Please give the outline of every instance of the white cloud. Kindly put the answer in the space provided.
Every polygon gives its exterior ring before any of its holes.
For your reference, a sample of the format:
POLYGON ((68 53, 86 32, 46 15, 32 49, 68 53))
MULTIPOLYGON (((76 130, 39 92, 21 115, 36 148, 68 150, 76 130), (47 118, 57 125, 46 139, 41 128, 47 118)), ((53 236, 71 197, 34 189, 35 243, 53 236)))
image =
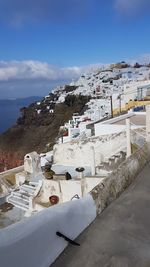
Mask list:
POLYGON ((148 0, 114 0, 116 10, 121 13, 123 13, 129 15, 135 15, 147 10, 148 9, 150 8, 150 1, 148 0))
POLYGON ((102 65, 102 64, 82 66, 78 66, 66 67, 62 68, 50 65, 46 62, 43 62, 31 60, 25 61, 0 61, 0 98, 23 97, 33 95, 44 95, 51 90, 50 89, 54 88, 58 85, 64 84, 69 82, 73 79, 78 79, 80 75, 102 65))
POLYGON ((88 71, 92 68, 98 66, 98 65, 90 65, 78 67, 78 66, 69 67, 61 68, 53 66, 45 62, 36 61, 30 60, 26 61, 0 61, 0 81, 22 80, 45 79, 52 81, 61 80, 71 79, 74 78, 78 78, 83 72, 88 71))

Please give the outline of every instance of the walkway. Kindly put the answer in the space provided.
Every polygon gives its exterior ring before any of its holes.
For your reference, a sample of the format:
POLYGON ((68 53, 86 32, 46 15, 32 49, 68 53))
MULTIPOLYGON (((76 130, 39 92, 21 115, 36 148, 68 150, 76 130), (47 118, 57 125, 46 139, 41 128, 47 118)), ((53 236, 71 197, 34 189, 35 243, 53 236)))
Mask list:
POLYGON ((77 247, 69 245, 68 247, 51 267, 126 267, 150 267, 150 162, 140 174, 131 186, 122 194, 120 198, 115 201, 96 219, 94 223, 79 236, 76 241, 80 243, 81 247, 77 247))

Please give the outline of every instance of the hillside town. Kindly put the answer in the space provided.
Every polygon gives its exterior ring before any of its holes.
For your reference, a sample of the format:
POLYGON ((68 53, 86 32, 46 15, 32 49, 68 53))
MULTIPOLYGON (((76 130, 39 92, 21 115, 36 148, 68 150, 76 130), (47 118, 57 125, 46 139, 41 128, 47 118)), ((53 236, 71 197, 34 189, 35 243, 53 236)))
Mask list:
MULTIPOLYGON (((90 96, 90 100, 86 104, 85 111, 83 115, 73 114, 72 119, 70 120, 60 127, 60 132, 64 134, 59 138, 59 142, 66 142, 70 141, 79 137, 87 137, 91 136, 90 130, 86 127, 87 125, 100 120, 107 119, 120 114, 129 110, 133 108, 133 110, 143 110, 144 106, 141 101, 150 99, 150 65, 143 66, 137 63, 133 67, 124 62, 120 63, 111 65, 108 67, 96 70, 90 73, 82 75, 77 82, 73 81, 68 85, 58 87, 52 91, 54 96, 54 101, 50 100, 50 103, 63 103, 66 98, 70 96, 70 101, 72 100, 74 95, 79 95, 90 96), (63 135, 63 141, 61 140, 63 135)), ((51 108, 52 106, 47 105, 46 109, 47 108, 51 114, 55 111, 51 108)), ((41 104, 39 101, 37 104, 38 106, 37 111, 38 115, 41 111, 39 108, 41 104)), ((49 95, 45 97, 44 101, 47 102, 50 96, 49 95)))
MULTIPOLYGON (((23 164, 15 168, 8 170, 4 169, 0 174, 0 228, 9 229, 10 225, 17 231, 17 223, 26 224, 26 217, 30 222, 32 226, 35 214, 40 224, 40 217, 41 211, 47 221, 50 210, 54 221, 59 219, 57 210, 62 212, 69 208, 71 213, 80 209, 80 204, 87 207, 87 205, 91 207, 91 215, 85 219, 84 226, 78 226, 77 233, 81 232, 92 222, 96 215, 95 207, 89 196, 92 192, 96 195, 98 190, 102 190, 108 186, 114 174, 135 153, 144 147, 149 137, 150 125, 149 121, 150 111, 150 65, 140 66, 137 62, 133 67, 124 62, 97 69, 87 74, 83 74, 77 81, 73 81, 68 85, 57 87, 40 101, 33 104, 34 114, 33 120, 38 120, 43 112, 49 113, 51 117, 55 115, 56 106, 63 103, 71 103, 76 100, 76 96, 80 97, 85 96, 87 100, 81 113, 73 113, 72 117, 62 125, 60 125, 53 148, 54 149, 48 150, 49 147, 47 143, 47 151, 38 153, 34 151, 30 151, 24 155, 23 164)), ((52 263, 64 248, 61 244, 59 249, 52 253, 50 262, 52 263)), ((123 183, 120 182, 118 190, 122 191, 123 183)), ((114 194, 112 187, 108 193, 114 194)), ((25 117, 20 117, 21 124, 25 117)), ((26 107, 21 112, 26 113, 26 107)), ((64 227, 67 216, 64 221, 64 227)))

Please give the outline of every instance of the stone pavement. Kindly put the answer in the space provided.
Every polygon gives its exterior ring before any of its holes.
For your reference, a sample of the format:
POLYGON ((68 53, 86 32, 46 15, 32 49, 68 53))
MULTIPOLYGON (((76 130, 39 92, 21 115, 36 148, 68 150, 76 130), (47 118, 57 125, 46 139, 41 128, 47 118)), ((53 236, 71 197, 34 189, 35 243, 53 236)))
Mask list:
POLYGON ((80 247, 76 247, 71 245, 64 251, 51 267, 150 267, 150 162, 138 176, 129 188, 100 215, 96 219, 89 228, 84 231, 76 240, 80 245, 80 247))

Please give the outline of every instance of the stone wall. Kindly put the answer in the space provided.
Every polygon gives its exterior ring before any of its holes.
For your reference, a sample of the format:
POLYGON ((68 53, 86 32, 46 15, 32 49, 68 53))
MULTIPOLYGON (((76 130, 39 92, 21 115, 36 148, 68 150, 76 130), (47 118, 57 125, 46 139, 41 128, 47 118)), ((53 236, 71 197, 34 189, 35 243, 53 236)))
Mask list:
POLYGON ((150 144, 145 145, 143 149, 137 150, 135 153, 119 166, 119 168, 106 178, 90 192, 95 202, 97 211, 97 214, 99 214, 114 200, 119 197, 120 194, 129 186, 144 167, 150 160, 150 144))

